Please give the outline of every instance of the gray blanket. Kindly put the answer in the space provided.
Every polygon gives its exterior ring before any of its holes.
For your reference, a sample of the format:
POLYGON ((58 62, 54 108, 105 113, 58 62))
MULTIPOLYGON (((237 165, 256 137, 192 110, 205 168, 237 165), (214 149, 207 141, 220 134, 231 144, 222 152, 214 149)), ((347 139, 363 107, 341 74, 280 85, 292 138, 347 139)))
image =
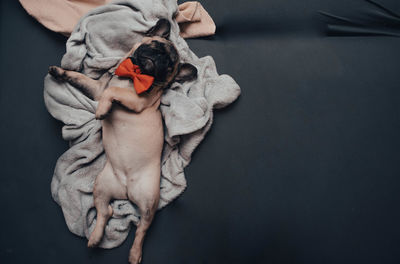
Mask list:
MULTIPOLYGON (((177 0, 124 0, 97 8, 83 17, 77 25, 67 42, 67 49, 61 63, 63 68, 81 72, 95 79, 110 78, 120 60, 143 35, 149 28, 155 25, 159 18, 168 18, 172 25, 170 38, 176 46, 183 61, 191 63, 198 69, 198 81, 185 84, 176 83, 163 95, 160 107, 165 124, 165 140, 162 158, 161 198, 159 208, 164 207, 182 193, 186 187, 184 169, 189 163, 193 152, 210 128, 213 118, 213 109, 224 107, 234 101, 240 94, 240 88, 229 75, 218 75, 213 59, 209 56, 198 58, 189 48, 186 43, 179 35, 179 27, 172 18, 177 9, 177 0)), ((70 147, 57 161, 51 185, 51 189, 54 200, 61 206, 69 230, 75 234, 88 237, 95 226, 96 211, 93 204, 92 192, 94 180, 105 164, 106 159, 102 145, 101 130, 101 123, 93 117, 98 103, 87 97, 79 90, 67 83, 59 82, 47 75, 44 82, 44 96, 46 107, 53 117, 63 122, 62 135, 64 139, 70 142, 70 147)), ((117 200, 112 202, 114 214, 108 223, 100 247, 111 248, 120 245, 127 236, 132 222, 137 224, 139 217, 138 209, 127 200, 117 200)))

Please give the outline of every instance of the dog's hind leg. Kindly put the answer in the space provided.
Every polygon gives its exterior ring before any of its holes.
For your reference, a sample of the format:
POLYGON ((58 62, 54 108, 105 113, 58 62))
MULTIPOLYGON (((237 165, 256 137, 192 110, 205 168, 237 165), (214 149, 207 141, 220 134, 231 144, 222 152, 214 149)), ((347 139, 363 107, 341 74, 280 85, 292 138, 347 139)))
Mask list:
POLYGON ((65 81, 69 83, 82 91, 86 95, 94 100, 98 100, 103 92, 102 87, 102 82, 99 80, 95 80, 81 73, 73 71, 68 70, 64 70, 63 68, 56 66, 49 66, 49 73, 55 78, 60 81, 65 81))
POLYGON ((112 168, 110 163, 106 161, 106 164, 104 168, 101 172, 96 178, 93 192, 94 200, 94 204, 97 211, 96 224, 94 229, 90 236, 88 243, 88 247, 93 247, 97 246, 100 242, 103 236, 105 227, 109 219, 113 213, 112 208, 110 205, 110 201, 113 199, 128 199, 125 191, 126 189, 119 181, 115 176, 112 168))
POLYGON ((136 182, 128 182, 128 195, 129 199, 137 205, 139 209, 141 216, 140 221, 138 225, 135 233, 135 237, 133 245, 130 251, 129 260, 130 264, 137 264, 141 262, 142 256, 142 249, 144 238, 148 229, 151 224, 158 207, 160 189, 159 182, 159 177, 160 173, 158 170, 158 174, 150 175, 144 175, 136 182))

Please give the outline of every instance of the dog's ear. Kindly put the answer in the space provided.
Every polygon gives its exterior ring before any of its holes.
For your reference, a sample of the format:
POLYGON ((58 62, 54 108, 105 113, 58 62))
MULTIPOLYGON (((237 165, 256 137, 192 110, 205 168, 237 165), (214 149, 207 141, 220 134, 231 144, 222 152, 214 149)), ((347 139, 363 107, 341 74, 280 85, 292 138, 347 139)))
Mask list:
POLYGON ((157 36, 168 39, 169 38, 171 26, 169 21, 166 19, 160 19, 156 24, 156 25, 149 29, 146 33, 146 35, 151 37, 153 36, 157 36))
POLYGON ((175 77, 175 81, 181 83, 188 81, 192 81, 196 79, 197 79, 197 68, 191 64, 187 63, 180 63, 179 66, 177 75, 175 77))

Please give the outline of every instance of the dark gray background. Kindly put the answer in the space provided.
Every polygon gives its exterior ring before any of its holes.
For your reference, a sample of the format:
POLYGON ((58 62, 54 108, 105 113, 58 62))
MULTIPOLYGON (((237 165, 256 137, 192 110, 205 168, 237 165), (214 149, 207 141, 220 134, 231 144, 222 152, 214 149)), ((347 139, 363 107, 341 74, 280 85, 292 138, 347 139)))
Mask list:
MULTIPOLYGON (((220 73, 231 74, 241 86, 242 94, 238 101, 224 110, 216 111, 214 125, 205 140, 195 152, 192 162, 186 170, 188 188, 180 198, 158 213, 145 241, 143 263, 352 263, 400 263, 400 215, 399 210, 400 134, 400 39, 391 37, 326 37, 317 10, 324 10, 339 14, 355 14, 366 4, 360 0, 299 0, 207 0, 202 2, 219 27, 214 38, 189 40, 189 45, 200 56, 213 55, 220 73)), ((43 79, 49 65, 58 65, 65 50, 66 38, 44 28, 26 13, 16 0, 0 0, 0 97, 1 145, 0 199, 3 206, 0 215, 0 263, 127 263, 128 253, 134 237, 133 231, 123 246, 112 250, 86 249, 86 239, 75 236, 67 230, 60 207, 51 199, 50 184, 56 160, 69 146, 61 137, 61 125, 48 114, 43 103, 43 79)), ((399 5, 397 0, 385 1, 394 7, 399 5)))

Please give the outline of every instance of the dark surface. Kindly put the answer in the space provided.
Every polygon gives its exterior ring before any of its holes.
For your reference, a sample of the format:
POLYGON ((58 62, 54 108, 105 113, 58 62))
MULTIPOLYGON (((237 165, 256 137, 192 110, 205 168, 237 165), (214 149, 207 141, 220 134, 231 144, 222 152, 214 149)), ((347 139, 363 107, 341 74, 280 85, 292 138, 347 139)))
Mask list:
MULTIPOLYGON (((242 94, 238 101, 226 109, 216 112, 214 125, 205 140, 195 152, 192 162, 186 170, 188 188, 180 198, 158 213, 145 241, 143 263, 338 263, 400 263, 400 192, 400 103, 400 39, 391 37, 326 37, 316 11, 323 10, 338 14, 355 14, 366 4, 359 0, 324 1, 320 0, 291 1, 287 0, 254 1, 242 0, 201 1, 217 23, 218 33, 214 38, 189 40, 189 45, 200 56, 213 55, 220 73, 231 74, 241 86, 242 94)), ((1 212, 0 263, 127 263, 128 252, 134 237, 133 232, 121 247, 112 250, 86 249, 86 239, 75 236, 67 230, 60 207, 51 198, 50 183, 56 160, 69 146, 61 138, 61 125, 46 112, 43 100, 43 79, 49 65, 58 65, 65 50, 65 38, 44 28, 26 13, 16 0, 1 0, 0 5, 0 96, 1 148, 0 199, 3 205, 1 212)), ((399 1, 387 1, 392 8, 398 7, 399 1)))

